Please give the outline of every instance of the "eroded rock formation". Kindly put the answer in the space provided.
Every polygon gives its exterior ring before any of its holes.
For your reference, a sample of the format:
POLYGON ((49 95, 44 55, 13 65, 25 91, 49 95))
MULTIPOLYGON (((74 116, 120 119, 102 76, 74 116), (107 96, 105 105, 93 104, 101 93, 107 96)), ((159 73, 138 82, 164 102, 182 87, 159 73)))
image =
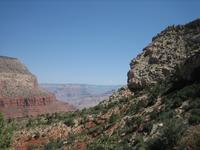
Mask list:
POLYGON ((142 53, 132 60, 130 64, 130 69, 128 73, 128 85, 129 89, 133 91, 144 88, 145 86, 153 84, 166 79, 167 76, 173 75, 177 67, 185 62, 185 60, 188 60, 198 53, 199 53, 200 43, 200 18, 194 21, 185 25, 171 26, 167 28, 159 34, 157 36, 153 37, 152 41, 148 46, 144 48, 142 53))
POLYGON ((34 75, 30 73, 26 66, 21 63, 18 59, 2 56, 0 56, 0 112, 2 112, 6 117, 11 118, 16 117, 31 116, 35 116, 40 114, 57 112, 64 111, 70 111, 74 110, 74 107, 69 105, 68 103, 61 102, 57 100, 56 99, 54 95, 43 90, 38 87, 38 84, 37 79, 34 75))

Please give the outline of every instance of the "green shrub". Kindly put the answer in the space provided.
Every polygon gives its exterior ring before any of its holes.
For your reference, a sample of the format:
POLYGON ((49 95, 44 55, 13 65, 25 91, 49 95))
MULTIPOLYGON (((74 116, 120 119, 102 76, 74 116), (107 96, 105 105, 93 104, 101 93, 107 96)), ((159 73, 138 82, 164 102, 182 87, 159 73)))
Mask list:
POLYGON ((168 150, 173 149, 176 145, 177 143, 180 139, 185 129, 185 125, 184 125, 182 120, 170 119, 164 123, 164 128, 160 131, 161 135, 156 138, 152 139, 148 142, 148 149, 153 150, 168 150))
POLYGON ((149 107, 155 104, 157 99, 158 98, 151 95, 148 99, 147 102, 147 106, 145 107, 149 107))
POLYGON ((103 127, 100 125, 95 126, 94 128, 90 128, 88 131, 89 134, 93 134, 94 133, 99 134, 103 132, 103 127))
POLYGON ((87 109, 83 109, 82 111, 78 111, 80 112, 75 114, 77 114, 81 115, 79 116, 91 114, 96 115, 103 112, 107 111, 107 109, 104 104, 99 104, 95 106, 87 109))
POLYGON ((151 122, 147 122, 149 123, 145 123, 144 126, 143 131, 149 134, 151 131, 153 127, 153 123, 151 122))
POLYGON ((118 105, 118 102, 116 101, 112 102, 110 102, 107 107, 107 109, 109 109, 113 108, 113 107, 118 105))
POLYGON ((131 148, 127 142, 127 140, 123 140, 120 142, 118 142, 119 140, 117 136, 113 136, 103 135, 102 136, 96 139, 88 145, 87 149, 90 150, 131 150, 131 148))
POLYGON ((11 143, 12 143, 12 139, 13 131, 11 124, 8 124, 4 119, 3 115, 0 113, 0 149, 5 149, 9 147, 10 147, 11 143))
POLYGON ((190 123, 188 124, 196 125, 194 124, 199 124, 200 122, 200 109, 193 109, 191 112, 188 122, 190 123))
POLYGON ((72 133, 70 133, 67 139, 67 144, 69 145, 73 143, 74 143, 75 140, 77 135, 72 133))
POLYGON ((131 103, 129 106, 128 112, 127 110, 125 113, 125 115, 134 115, 136 112, 136 104, 135 103, 131 103))
POLYGON ((163 94, 164 93, 166 88, 166 84, 165 81, 161 81, 163 82, 158 83, 153 86, 147 87, 146 90, 149 94, 150 92, 150 94, 152 98, 157 99, 158 96, 163 94))
POLYGON ((184 88, 178 92, 179 96, 184 99, 191 98, 195 98, 200 96, 200 84, 193 84, 184 88))
POLYGON ((174 108, 172 109, 180 107, 182 105, 183 101, 180 97, 175 97, 177 98, 172 99, 172 104, 171 108, 174 108))
MULTIPOLYGON (((200 84, 194 84, 190 85, 184 85, 186 86, 181 88, 183 89, 180 89, 170 93, 171 94, 167 93, 169 94, 164 98, 162 100, 163 103, 167 104, 167 107, 172 108, 173 108, 173 109, 178 107, 182 105, 182 104, 185 100, 194 99, 198 98, 200 96, 199 92, 200 94, 200 84)), ((192 106, 189 108, 188 109, 192 108, 192 106)))
POLYGON ((175 116, 175 114, 174 110, 167 110, 169 111, 165 110, 167 111, 160 112, 158 118, 156 119, 163 121, 164 122, 168 120, 169 120, 175 116))
POLYGON ((147 105, 147 101, 143 100, 139 100, 137 104, 136 103, 136 108, 135 109, 136 113, 141 110, 141 109, 146 107, 147 105))
POLYGON ((158 118, 159 116, 159 112, 158 112, 155 110, 149 113, 151 120, 154 120, 158 118))
POLYGON ((136 139, 135 142, 136 147, 135 145, 136 149, 137 150, 146 150, 146 146, 147 147, 142 136, 139 135, 136 139))
POLYGON ((158 94, 159 96, 162 91, 161 89, 164 87, 164 82, 162 83, 158 83, 152 88, 151 92, 154 97, 158 97, 158 94))
POLYGON ((55 139, 57 140, 52 140, 48 143, 45 145, 44 146, 44 150, 57 150, 63 146, 63 141, 60 139, 55 139))
POLYGON ((133 117, 129 119, 126 121, 126 123, 122 129, 120 129, 120 133, 122 134, 126 133, 124 134, 130 134, 137 130, 140 125, 143 121, 144 120, 140 117, 133 117))
POLYGON ((111 124, 116 122, 120 117, 119 114, 114 114, 114 113, 110 116, 109 121, 110 125, 111 124))
POLYGON ((74 124, 74 118, 70 117, 71 118, 67 118, 64 120, 64 124, 68 126, 72 126, 70 127, 74 126, 75 122, 74 124))

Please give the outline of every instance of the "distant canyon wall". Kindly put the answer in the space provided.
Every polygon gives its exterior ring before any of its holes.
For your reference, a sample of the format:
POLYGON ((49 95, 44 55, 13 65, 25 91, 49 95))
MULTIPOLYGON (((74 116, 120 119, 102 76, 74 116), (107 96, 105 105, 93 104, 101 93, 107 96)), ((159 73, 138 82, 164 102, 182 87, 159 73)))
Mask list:
POLYGON ((0 57, 0 112, 1 112, 8 118, 22 117, 29 116, 34 116, 42 114, 58 112, 72 111, 75 110, 75 107, 67 103, 61 102, 56 99, 55 95, 39 88, 36 76, 30 73, 26 66, 21 63, 18 59, 9 57, 1 56, 0 57))

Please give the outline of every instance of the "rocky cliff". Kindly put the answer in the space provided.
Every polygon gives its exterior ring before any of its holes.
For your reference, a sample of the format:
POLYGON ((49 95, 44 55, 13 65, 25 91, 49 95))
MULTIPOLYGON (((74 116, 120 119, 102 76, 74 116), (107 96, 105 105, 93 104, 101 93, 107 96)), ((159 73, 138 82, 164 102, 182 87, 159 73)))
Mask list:
POLYGON ((57 101, 54 95, 40 89, 38 86, 37 78, 32 74, 29 71, 18 59, 9 57, 1 56, 0 57, 0 112, 3 112, 5 116, 10 118, 17 117, 30 116, 34 116, 40 114, 64 111, 70 111, 75 109, 66 103, 61 102, 57 101))
POLYGON ((185 25, 170 26, 156 36, 152 38, 152 42, 148 46, 144 48, 142 53, 132 60, 130 64, 130 70, 128 73, 128 87, 133 91, 144 88, 145 86, 155 84, 159 82, 164 80, 175 72, 177 67, 185 61, 197 53, 199 53, 200 41, 200 19, 199 19, 185 25))

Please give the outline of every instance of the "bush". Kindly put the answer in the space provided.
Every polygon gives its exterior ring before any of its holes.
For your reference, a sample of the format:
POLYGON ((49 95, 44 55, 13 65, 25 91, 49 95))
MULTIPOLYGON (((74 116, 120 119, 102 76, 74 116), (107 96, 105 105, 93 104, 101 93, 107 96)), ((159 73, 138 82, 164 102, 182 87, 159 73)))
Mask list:
MULTIPOLYGON (((167 104, 168 107, 172 108, 176 108, 182 105, 182 104, 185 100, 192 99, 192 100, 196 99, 200 96, 199 92, 200 94, 200 84, 193 84, 191 85, 190 85, 183 87, 177 91, 173 92, 169 94, 164 98, 163 98, 162 102, 167 104)), ((189 107, 192 108, 192 106, 189 107)))
POLYGON ((70 133, 67 139, 67 144, 69 145, 73 143, 74 143, 75 139, 76 141, 76 136, 78 135, 71 133, 70 133))
POLYGON ((115 122, 120 118, 119 114, 114 114, 114 113, 110 116, 109 121, 110 125, 111 124, 115 122))
POLYGON ((9 147, 10 147, 12 140, 13 131, 12 126, 5 121, 3 116, 0 112, 0 149, 5 149, 9 147))
POLYGON ((149 107, 155 104, 157 99, 158 98, 151 95, 148 99, 147 106, 145 107, 149 107))
POLYGON ((125 115, 132 115, 136 113, 136 104, 135 103, 131 103, 129 104, 129 108, 125 113, 125 115))
POLYGON ((64 120, 64 124, 68 126, 74 126, 75 122, 74 124, 74 120, 71 116, 70 118, 67 118, 64 120))
POLYGON ((149 123, 145 123, 144 126, 143 131, 149 134, 151 131, 153 127, 153 123, 151 122, 147 122, 149 123))
POLYGON ((135 141, 136 147, 137 150, 146 150, 146 143, 145 145, 143 137, 139 135, 136 139, 135 141))
POLYGON ((154 120, 158 118, 159 116, 159 112, 158 112, 155 110, 149 113, 151 120, 154 120))
POLYGON ((107 109, 110 109, 118 105, 120 103, 116 101, 113 102, 110 102, 107 107, 107 109))
POLYGON ((194 124, 199 124, 200 122, 200 109, 193 109, 191 112, 191 114, 188 121, 190 123, 188 124, 196 125, 194 124))
POLYGON ((124 134, 124 132, 127 136, 127 134, 131 134, 132 133, 138 129, 141 123, 143 123, 143 119, 140 117, 131 117, 133 118, 129 118, 126 122, 126 123, 123 128, 120 129, 120 134, 124 134))
POLYGON ((52 140, 44 146, 44 150, 57 150, 63 146, 63 141, 60 139, 55 139, 57 140, 52 140))
POLYGON ((173 117, 175 114, 173 110, 171 110, 159 112, 156 110, 153 111, 149 113, 151 120, 159 120, 163 121, 168 120, 172 118, 173 118, 173 117))
POLYGON ((135 109, 136 113, 140 111, 141 109, 146 107, 147 105, 147 101, 143 100, 139 100, 137 104, 136 103, 136 108, 135 109))
POLYGON ((164 111, 159 114, 158 120, 160 120, 164 122, 167 120, 169 120, 175 116, 175 114, 174 110, 167 110, 169 111, 164 111))
POLYGON ((102 133, 104 128, 102 127, 104 126, 98 125, 93 128, 88 129, 88 134, 94 134, 94 133, 98 135, 102 133))
POLYGON ((180 96, 181 97, 184 99, 191 98, 199 97, 200 95, 200 84, 193 84, 189 86, 188 86, 181 90, 180 89, 180 93, 178 93, 180 96))
POLYGON ((119 140, 117 136, 113 136, 103 135, 102 136, 96 139, 88 145, 87 149, 90 150, 129 150, 131 149, 128 143, 127 144, 127 140, 122 140, 122 142, 118 142, 119 140))
POLYGON ((164 127, 161 131, 161 135, 156 138, 153 139, 148 142, 148 149, 153 150, 169 150, 174 148, 181 137, 185 129, 185 125, 183 124, 182 120, 181 120, 172 119, 165 122, 164 127))
POLYGON ((180 97, 177 97, 173 99, 172 102, 173 102, 171 108, 174 109, 180 107, 182 105, 183 101, 180 97))
POLYGON ((147 100, 147 106, 145 107, 149 107, 153 105, 157 102, 157 99, 159 95, 162 95, 162 93, 164 89, 163 90, 164 86, 163 84, 165 83, 159 83, 153 86, 153 87, 148 90, 150 94, 149 94, 148 98, 149 97, 147 100))

